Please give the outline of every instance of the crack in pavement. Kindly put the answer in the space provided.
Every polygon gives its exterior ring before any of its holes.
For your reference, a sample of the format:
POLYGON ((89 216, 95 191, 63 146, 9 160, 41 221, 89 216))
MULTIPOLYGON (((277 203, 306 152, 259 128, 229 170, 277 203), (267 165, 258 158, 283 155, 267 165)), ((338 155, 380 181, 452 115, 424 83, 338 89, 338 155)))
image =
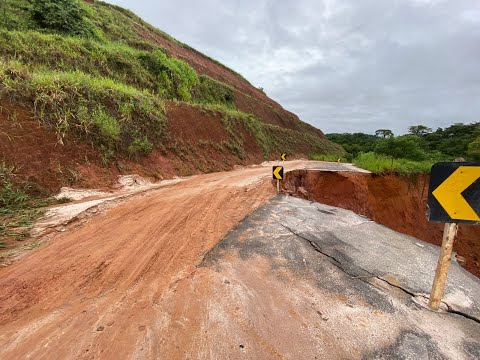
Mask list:
POLYGON ((424 294, 419 293, 415 293, 409 290, 408 289, 396 284, 394 284, 386 279, 380 276, 375 276, 377 279, 382 281, 386 283, 390 286, 396 288, 413 297, 424 297, 424 294))
POLYGON ((470 315, 454 309, 447 303, 442 301, 447 307, 447 312, 461 316, 473 321, 480 324, 480 319, 471 315, 470 315))
POLYGON ((341 261, 331 255, 326 253, 321 249, 317 243, 311 240, 306 237, 283 224, 278 223, 283 227, 296 236, 306 241, 313 247, 315 251, 320 253, 325 256, 333 260, 332 264, 338 267, 343 272, 350 277, 354 279, 358 279, 363 281, 362 279, 376 277, 378 276, 366 270, 359 267, 357 267, 366 273, 370 275, 366 276, 358 276, 348 272, 342 265, 341 261))
MULTIPOLYGON (((353 279, 357 279, 369 285, 374 286, 368 279, 375 278, 379 280, 384 282, 390 286, 398 289, 402 291, 408 295, 412 297, 422 297, 427 298, 424 294, 412 292, 406 288, 399 285, 394 284, 381 276, 382 275, 376 275, 356 265, 355 266, 369 275, 367 276, 357 276, 347 271, 339 260, 335 257, 331 255, 324 252, 316 242, 311 240, 300 233, 297 232, 285 225, 278 222, 277 223, 299 238, 304 240, 317 252, 334 261, 330 262, 337 267, 348 276, 353 279)), ((452 306, 447 303, 443 301, 442 302, 447 308, 446 312, 458 315, 475 322, 480 324, 480 319, 473 316, 452 308, 452 306)))

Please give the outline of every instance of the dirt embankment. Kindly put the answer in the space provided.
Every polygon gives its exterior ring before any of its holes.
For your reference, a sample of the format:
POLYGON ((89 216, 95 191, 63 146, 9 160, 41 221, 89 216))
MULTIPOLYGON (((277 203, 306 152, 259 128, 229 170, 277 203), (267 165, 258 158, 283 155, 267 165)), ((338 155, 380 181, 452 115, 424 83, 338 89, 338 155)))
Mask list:
POLYGON ((171 103, 167 105, 167 135, 164 141, 163 147, 142 158, 134 159, 122 155, 106 163, 101 151, 70 135, 63 140, 64 145, 60 144, 54 130, 43 125, 35 119, 31 111, 5 100, 0 102, 0 162, 15 166, 15 180, 20 184, 28 183, 32 189, 42 193, 56 192, 63 186, 72 186, 106 188, 116 184, 118 175, 135 173, 155 180, 219 171, 231 170, 235 165, 248 165, 263 162, 263 152, 246 128, 239 126, 235 131, 239 133, 243 139, 244 157, 240 157, 228 147, 229 135, 222 123, 221 115, 213 112, 203 112, 192 106, 171 103))
MULTIPOLYGON (((415 178, 391 174, 387 175, 380 175, 343 172, 339 173, 298 170, 287 173, 283 187, 284 191, 293 193, 303 198, 320 202, 330 205, 347 209, 366 216, 379 223, 399 232, 407 234, 436 245, 441 245, 444 224, 429 223, 426 216, 429 179, 429 175, 420 175, 415 178)), ((480 277, 480 226, 460 225, 457 239, 454 246, 454 250, 460 256, 458 260, 465 268, 476 276, 480 277)))

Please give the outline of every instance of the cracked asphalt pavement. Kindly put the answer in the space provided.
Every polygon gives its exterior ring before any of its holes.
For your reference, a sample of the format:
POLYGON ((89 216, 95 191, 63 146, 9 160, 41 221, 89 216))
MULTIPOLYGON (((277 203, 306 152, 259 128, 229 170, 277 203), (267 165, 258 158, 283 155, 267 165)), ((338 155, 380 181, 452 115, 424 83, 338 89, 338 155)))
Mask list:
POLYGON ((439 248, 388 229, 350 211, 279 194, 239 224, 226 238, 207 254, 195 273, 175 284, 162 300, 164 309, 171 315, 160 327, 171 335, 170 355, 177 358, 316 359, 480 359, 480 281, 454 262, 451 267, 442 311, 434 312, 425 307, 434 274, 439 248), (186 327, 190 333, 187 340, 184 334, 186 327))

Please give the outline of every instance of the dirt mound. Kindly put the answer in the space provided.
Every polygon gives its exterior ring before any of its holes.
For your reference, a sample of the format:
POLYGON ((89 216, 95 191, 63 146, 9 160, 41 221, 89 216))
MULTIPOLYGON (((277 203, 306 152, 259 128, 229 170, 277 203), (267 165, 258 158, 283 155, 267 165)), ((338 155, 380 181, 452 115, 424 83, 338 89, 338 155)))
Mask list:
MULTIPOLYGON (((426 214, 429 179, 429 175, 420 175, 414 178, 392 174, 384 175, 365 174, 345 172, 340 173, 298 170, 287 173, 283 186, 283 190, 297 195, 303 198, 347 209, 366 216, 379 223, 399 232, 404 233, 436 245, 441 244, 444 225, 428 222, 426 214)), ((457 239, 454 248, 458 255, 459 263, 476 276, 480 277, 480 227, 469 225, 460 225, 457 239)))

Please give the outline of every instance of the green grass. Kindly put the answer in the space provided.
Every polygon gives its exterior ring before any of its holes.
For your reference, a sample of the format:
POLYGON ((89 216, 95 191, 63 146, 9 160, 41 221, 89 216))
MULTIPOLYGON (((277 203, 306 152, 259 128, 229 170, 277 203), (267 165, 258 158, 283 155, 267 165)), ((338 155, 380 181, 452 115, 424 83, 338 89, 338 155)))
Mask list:
POLYGON ((167 99, 190 100, 195 88, 196 98, 203 102, 208 101, 202 98, 202 89, 200 81, 194 69, 183 61, 167 56, 161 48, 150 51, 139 50, 120 43, 107 42, 103 43, 86 38, 53 34, 46 34, 36 31, 12 31, 0 30, 0 56, 7 60, 15 60, 32 67, 42 67, 57 71, 71 71, 78 70, 99 77, 107 77, 116 81, 141 89, 149 90, 167 99))
POLYGON ((165 129, 165 115, 164 104, 160 98, 150 93, 115 81, 111 79, 94 77, 79 71, 65 72, 46 70, 31 71, 23 64, 16 62, 0 62, 0 96, 7 96, 16 101, 26 104, 34 110, 35 114, 41 121, 55 129, 60 143, 69 132, 81 137, 101 149, 106 149, 110 152, 128 153, 129 147, 140 138, 147 139, 156 145, 161 145, 164 137, 165 129))
POLYGON ((34 222, 43 216, 45 212, 42 208, 55 204, 70 202, 72 199, 65 198, 57 199, 49 197, 36 198, 28 194, 28 187, 23 188, 15 186, 13 180, 15 177, 15 168, 12 166, 7 166, 4 161, 0 165, 0 249, 6 248, 6 240, 11 239, 19 241, 23 240, 30 235, 29 231, 34 222))
POLYGON ((70 72, 78 70, 96 77, 108 78, 120 83, 134 87, 140 90, 147 90, 165 99, 187 101, 203 104, 223 104, 234 109, 234 91, 230 86, 204 75, 198 76, 194 69, 185 62, 168 56, 162 48, 158 47, 148 51, 134 48, 122 43, 106 42, 101 42, 87 38, 45 33, 31 30, 27 31, 9 31, 0 28, 0 57, 7 61, 17 61, 33 69, 49 69, 53 71, 70 72))
POLYGON ((251 114, 244 113, 221 104, 205 105, 201 108, 220 114, 224 127, 229 135, 227 146, 231 151, 241 159, 245 158, 244 139, 242 135, 241 127, 250 133, 262 151, 265 159, 269 159, 274 154, 286 153, 289 154, 309 154, 313 151, 317 154, 336 154, 337 160, 339 155, 344 154, 344 150, 340 146, 320 137, 308 132, 283 128, 278 126, 264 123, 255 116, 251 114))
POLYGON ((13 166, 7 166, 4 161, 0 165, 0 215, 8 214, 12 211, 15 211, 19 209, 23 209, 30 200, 30 197, 23 191, 16 189, 13 184, 12 179, 14 168, 13 166))
POLYGON ((252 135, 267 159, 273 153, 330 153, 341 154, 341 148, 323 139, 308 125, 301 123, 298 132, 266 124, 253 115, 242 113, 235 108, 234 88, 205 75, 200 75, 185 61, 171 57, 157 42, 158 35, 182 47, 194 50, 148 24, 128 10, 99 1, 93 3, 46 0, 3 0, 0 6, 0 46, 0 97, 30 108, 41 122, 54 129, 61 144, 70 135, 76 136, 98 148, 105 165, 118 156, 140 157, 158 149, 165 149, 166 122, 164 100, 178 101, 196 105, 203 109, 220 112, 230 138, 223 145, 241 159, 246 158, 244 128, 252 135), (54 14, 49 18, 39 19, 34 10, 45 6, 54 14), (56 8, 69 10, 56 13, 56 8))
POLYGON ((390 157, 369 152, 361 154, 353 160, 354 164, 359 167, 370 171, 374 173, 380 173, 393 172, 401 174, 407 174, 430 173, 432 165, 436 162, 432 160, 420 161, 415 161, 403 159, 394 159, 390 157))
POLYGON ((4 13, 3 22, 0 20, 0 57, 6 60, 15 60, 33 67, 44 67, 57 71, 81 71, 97 77, 107 77, 142 90, 148 90, 166 99, 207 103, 226 103, 233 104, 233 92, 227 85, 206 76, 199 77, 194 69, 184 61, 168 56, 166 50, 154 42, 147 42, 141 38, 138 32, 141 27, 177 43, 175 39, 149 25, 129 11, 116 6, 99 2, 92 4, 80 3, 85 23, 90 29, 86 35, 78 36, 75 31, 71 34, 37 23, 33 19, 35 13, 29 1, 15 0, 9 0, 0 7, 0 13, 4 13))
POLYGON ((340 159, 340 162, 345 163, 347 163, 348 162, 346 158, 345 158, 340 155, 330 154, 313 154, 315 155, 311 155, 310 159, 313 160, 317 161, 336 162, 340 159))
POLYGON ((233 88, 210 77, 206 75, 200 75, 198 84, 194 86, 192 90, 193 102, 203 104, 208 104, 219 105, 224 106, 230 109, 235 109, 234 98, 234 92, 233 88))
POLYGON ((293 130, 284 128, 274 125, 266 124, 262 124, 269 139, 270 147, 273 151, 280 153, 295 154, 303 154, 307 156, 312 153, 319 154, 334 154, 335 156, 344 154, 344 151, 342 147, 310 132, 293 130))

